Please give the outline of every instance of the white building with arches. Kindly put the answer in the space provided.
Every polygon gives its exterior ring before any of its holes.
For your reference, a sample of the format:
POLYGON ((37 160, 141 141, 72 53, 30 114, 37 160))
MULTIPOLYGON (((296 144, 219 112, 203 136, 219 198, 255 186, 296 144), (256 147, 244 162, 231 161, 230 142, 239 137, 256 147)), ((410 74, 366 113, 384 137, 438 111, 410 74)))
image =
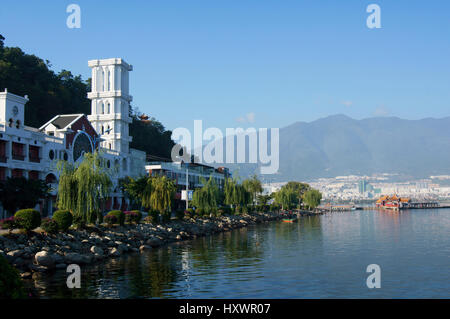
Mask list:
MULTIPOLYGON (((24 177, 30 179, 43 179, 54 188, 52 200, 39 203, 39 208, 44 216, 51 215, 55 208, 56 191, 59 177, 56 165, 59 160, 65 160, 74 163, 80 162, 84 153, 98 150, 103 154, 104 162, 107 167, 114 168, 114 191, 108 199, 106 205, 106 209, 126 209, 128 204, 118 186, 119 179, 128 176, 137 176, 145 174, 146 153, 129 147, 132 138, 129 134, 129 125, 132 120, 129 115, 129 103, 133 100, 129 93, 129 72, 133 67, 120 58, 93 60, 88 63, 92 70, 92 87, 88 97, 91 101, 91 115, 79 114, 68 114, 55 116, 38 129, 26 126, 24 122, 24 112, 28 97, 21 97, 6 91, 0 93, 0 182, 8 177, 24 177)), ((0 218, 6 216, 0 206, 0 218)))

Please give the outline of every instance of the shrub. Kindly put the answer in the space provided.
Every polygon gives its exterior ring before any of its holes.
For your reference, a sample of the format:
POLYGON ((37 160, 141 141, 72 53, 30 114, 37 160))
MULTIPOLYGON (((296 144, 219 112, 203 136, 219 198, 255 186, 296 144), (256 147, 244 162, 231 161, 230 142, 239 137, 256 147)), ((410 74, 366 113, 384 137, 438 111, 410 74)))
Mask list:
POLYGON ((153 220, 154 219, 150 216, 148 216, 144 218, 143 222, 147 224, 151 224, 153 220))
POLYGON ((139 224, 142 219, 142 212, 139 210, 132 210, 131 212, 136 214, 135 217, 134 223, 135 222, 137 224, 139 224))
POLYGON ((10 232, 17 227, 17 222, 15 217, 13 216, 10 217, 2 220, 0 220, 0 228, 3 229, 8 229, 9 231, 10 232))
POLYGON ((48 218, 44 218, 41 223, 41 227, 46 233, 53 234, 57 233, 59 228, 58 224, 55 220, 48 218))
POLYGON ((75 215, 74 217, 73 215, 73 224, 76 228, 81 229, 85 228, 86 224, 86 222, 83 218, 83 217, 79 215, 75 215))
POLYGON ((112 226, 112 225, 117 223, 118 221, 117 217, 114 215, 109 215, 109 214, 104 217, 104 221, 110 226, 112 226))
POLYGON ((18 211, 17 211, 14 216, 14 217, 18 218, 17 223, 17 227, 25 230, 28 232, 40 226, 41 222, 41 218, 40 214, 37 210, 33 209, 23 209, 18 211))
POLYGON ((107 216, 115 216, 117 219, 117 223, 118 223, 122 226, 124 225, 125 221, 125 215, 122 211, 118 210, 112 210, 114 211, 110 211, 107 216))
POLYGON ((66 232, 72 224, 73 222, 73 215, 67 210, 57 210, 53 215, 53 219, 57 224, 60 231, 66 232))
POLYGON ((137 210, 132 210, 134 211, 126 211, 124 212, 125 216, 125 222, 131 224, 131 223, 135 223, 138 224, 142 218, 142 214, 141 212, 137 210))
POLYGON ((9 264, 7 260, 0 254, 0 299, 16 299, 25 297, 25 292, 23 288, 22 281, 17 270, 9 264))
POLYGON ((219 217, 225 214, 225 210, 221 208, 217 210, 216 215, 218 217, 219 217))

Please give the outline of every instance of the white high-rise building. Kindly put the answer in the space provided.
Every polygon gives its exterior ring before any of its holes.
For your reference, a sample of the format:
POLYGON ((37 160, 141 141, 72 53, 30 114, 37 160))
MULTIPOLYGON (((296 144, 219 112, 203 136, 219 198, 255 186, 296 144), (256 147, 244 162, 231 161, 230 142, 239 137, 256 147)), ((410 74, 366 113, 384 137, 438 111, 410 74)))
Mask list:
MULTIPOLYGON (((100 60, 93 60, 88 63, 92 70, 92 87, 88 97, 92 102, 91 115, 79 114, 69 114, 57 115, 39 128, 27 127, 24 122, 25 107, 28 100, 28 96, 22 97, 6 91, 0 93, 0 182, 5 180, 9 177, 17 178, 42 179, 53 188, 52 197, 47 201, 40 201, 37 208, 45 215, 51 215, 55 208, 56 192, 59 179, 59 174, 56 163, 61 160, 77 164, 81 161, 84 153, 91 152, 98 150, 103 156, 106 166, 115 170, 113 179, 114 189, 107 200, 106 209, 126 209, 128 204, 117 184, 119 179, 128 176, 137 176, 145 174, 146 153, 129 147, 132 138, 129 134, 129 125, 132 120, 129 115, 129 106, 132 98, 129 94, 129 77, 128 73, 133 68, 120 58, 100 60)), ((6 217, 0 204, 0 218, 6 217)))
POLYGON ((114 59, 92 60, 87 63, 92 70, 92 91, 88 94, 88 98, 92 101, 91 108, 91 114, 87 117, 104 141, 100 143, 103 148, 117 151, 125 154, 129 153, 129 143, 133 140, 129 135, 129 125, 131 121, 129 114, 129 107, 132 97, 129 93, 129 71, 132 71, 132 66, 128 64, 120 58, 112 58, 114 59))

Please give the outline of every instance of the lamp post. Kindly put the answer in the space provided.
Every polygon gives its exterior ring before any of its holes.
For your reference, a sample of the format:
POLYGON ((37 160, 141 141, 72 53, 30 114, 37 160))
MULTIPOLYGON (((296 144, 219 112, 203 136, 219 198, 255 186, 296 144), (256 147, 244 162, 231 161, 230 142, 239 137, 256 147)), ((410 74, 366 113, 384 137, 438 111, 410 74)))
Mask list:
POLYGON ((189 189, 188 182, 189 182, 188 175, 189 169, 188 171, 189 163, 186 163, 186 210, 188 210, 189 206, 189 197, 188 193, 189 189))

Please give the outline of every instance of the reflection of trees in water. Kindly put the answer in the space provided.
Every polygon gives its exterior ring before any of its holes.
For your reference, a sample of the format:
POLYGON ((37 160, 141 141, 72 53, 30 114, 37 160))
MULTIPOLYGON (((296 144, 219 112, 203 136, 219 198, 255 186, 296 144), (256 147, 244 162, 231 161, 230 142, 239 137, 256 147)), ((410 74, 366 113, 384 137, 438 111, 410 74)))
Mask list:
POLYGON ((144 255, 130 255, 125 257, 112 259, 102 264, 91 266, 81 267, 81 289, 71 289, 67 288, 66 282, 68 274, 63 270, 53 274, 35 274, 33 280, 26 285, 36 291, 39 297, 64 298, 134 298, 142 296, 149 297, 164 297, 164 291, 171 288, 171 284, 177 280, 176 258, 170 249, 166 248, 156 250, 144 255))
POLYGON ((282 222, 276 223, 274 228, 275 234, 276 239, 287 240, 291 241, 294 237, 298 239, 302 238, 305 236, 312 237, 316 237, 318 233, 322 232, 321 220, 320 216, 303 216, 305 217, 300 217, 296 223, 286 223, 282 222))
POLYGON ((169 297, 179 281, 187 280, 193 273, 204 271, 213 276, 219 272, 222 267, 234 268, 253 265, 263 257, 263 247, 260 242, 264 240, 265 236, 258 233, 267 229, 255 227, 251 229, 243 228, 211 236, 204 237, 188 242, 171 245, 153 250, 142 255, 134 254, 108 260, 100 264, 88 266, 81 266, 81 289, 68 289, 66 283, 68 274, 64 270, 51 274, 36 275, 36 279, 30 282, 30 286, 37 290, 39 296, 54 298, 126 298, 149 297, 169 297))
POLYGON ((214 236, 204 237, 193 242, 191 248, 191 259, 196 262, 193 264, 194 268, 208 269, 209 274, 214 274, 226 263, 227 267, 239 267, 239 260, 246 259, 246 261, 257 259, 262 257, 263 252, 257 239, 257 236, 253 236, 256 229, 249 230, 246 228, 235 229, 235 230, 218 234, 214 236))

